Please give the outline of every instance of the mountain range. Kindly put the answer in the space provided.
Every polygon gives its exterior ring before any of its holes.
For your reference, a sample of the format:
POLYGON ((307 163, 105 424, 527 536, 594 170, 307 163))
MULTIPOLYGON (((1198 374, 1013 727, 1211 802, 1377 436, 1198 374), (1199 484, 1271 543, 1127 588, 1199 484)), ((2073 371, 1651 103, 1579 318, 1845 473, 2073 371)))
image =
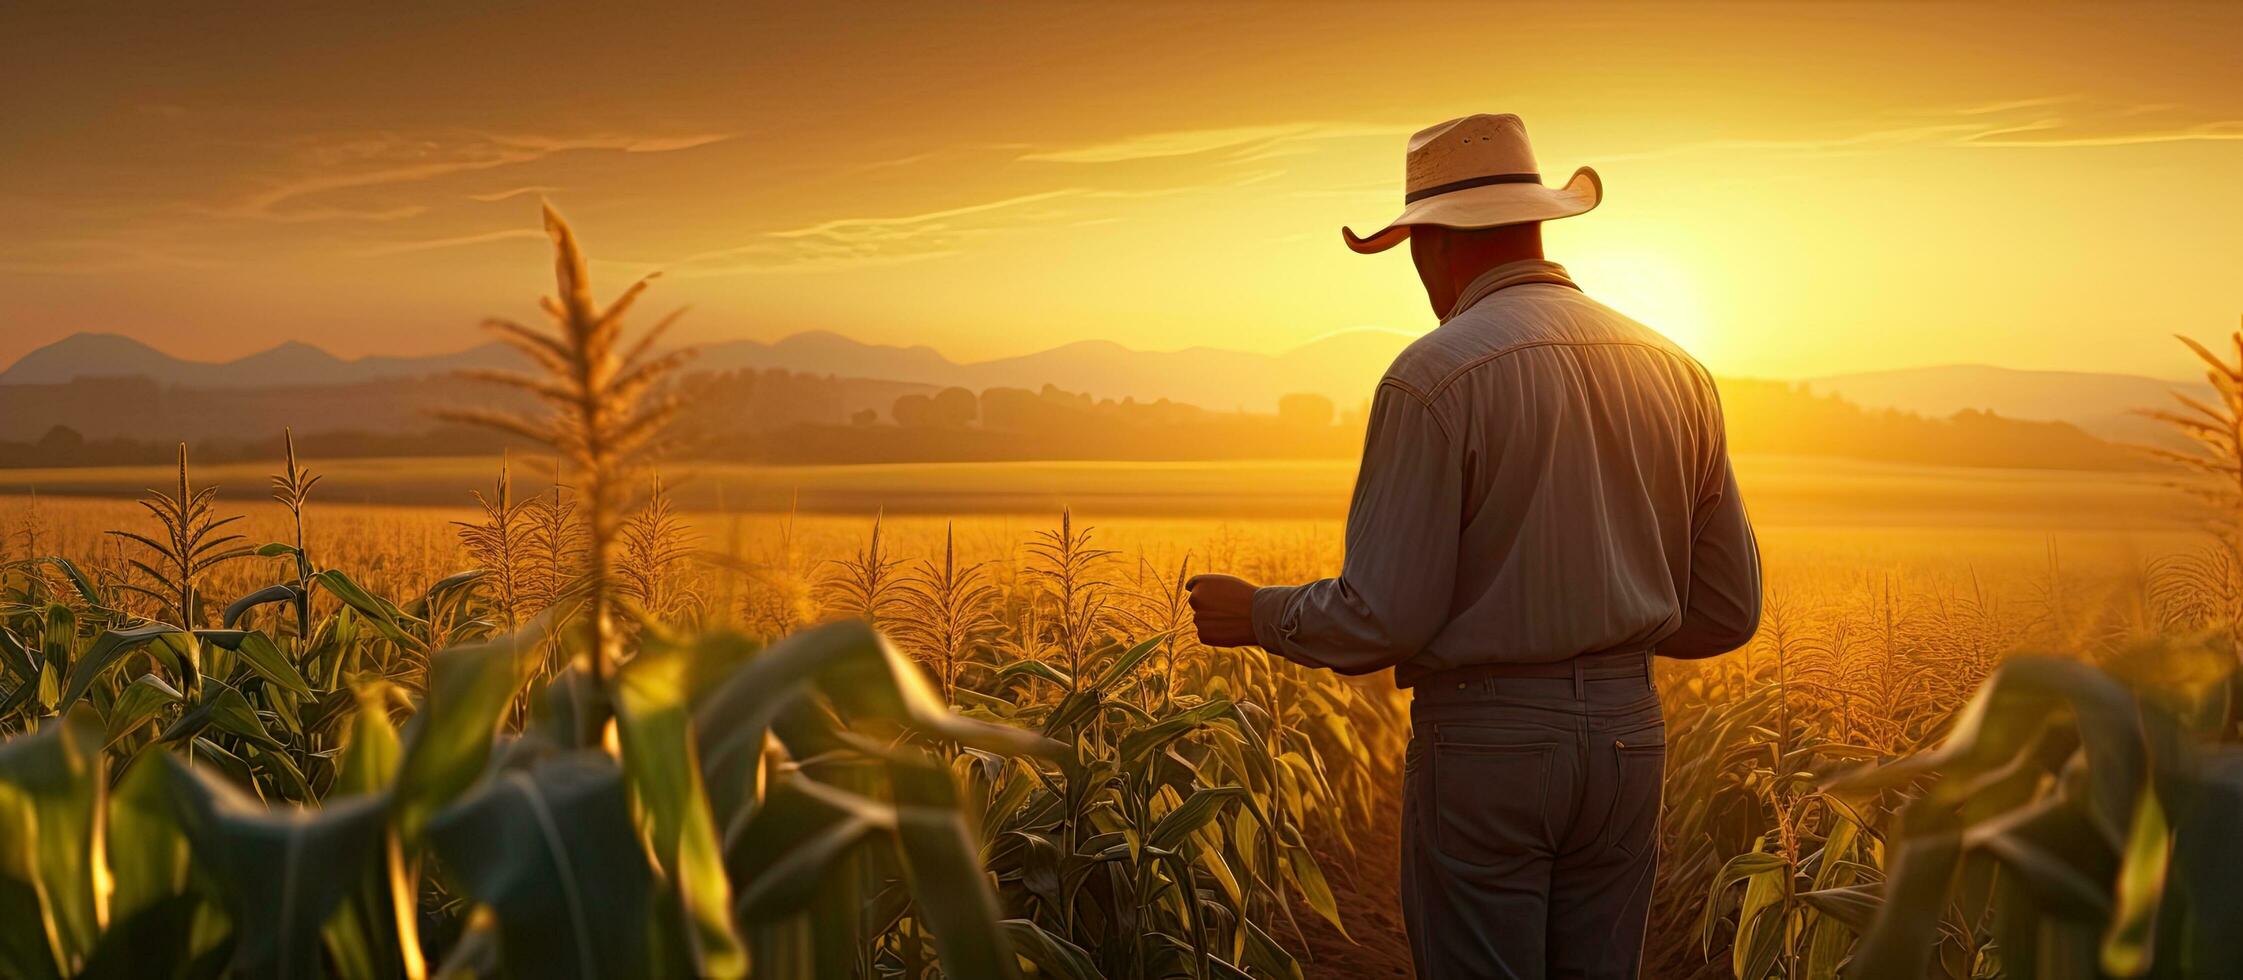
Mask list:
MULTIPOLYGON (((960 362, 930 347, 869 344, 824 330, 799 333, 774 341, 737 340, 703 345, 690 370, 780 369, 816 375, 985 390, 994 387, 1040 388, 1046 384, 1103 398, 1168 399, 1218 410, 1270 411, 1284 393, 1321 393, 1343 406, 1361 404, 1385 367, 1412 337, 1398 332, 1364 329, 1336 333, 1275 355, 1207 347, 1175 351, 1139 351, 1108 341, 1082 341, 1014 357, 960 362)), ((2120 373, 2023 370, 1985 365, 1948 365, 1817 377, 1804 381, 1816 393, 1836 395, 1865 408, 1899 410, 1938 419, 1972 409, 2017 419, 2068 422, 2102 438, 2125 442, 2166 442, 2172 437, 2163 426, 2136 413, 2139 408, 2171 406, 2173 392, 2207 398, 2209 386, 2120 373)), ((439 375, 464 369, 519 366, 520 356, 495 342, 437 356, 344 358, 302 342, 291 342, 234 360, 213 363, 179 358, 117 333, 80 333, 34 350, 0 373, 0 385, 63 385, 77 378, 137 375, 169 387, 222 388, 348 384, 439 375)))
MULTIPOLYGON (((1385 367, 1412 338, 1404 334, 1368 329, 1337 333, 1276 355, 1204 347, 1170 352, 1137 351, 1108 341, 1081 341, 1027 355, 959 363, 929 347, 868 344, 826 331, 801 332, 773 342, 742 340, 702 345, 688 370, 782 369, 803 373, 985 390, 994 386, 1039 389, 1046 384, 1103 398, 1169 399, 1221 410, 1271 411, 1280 395, 1298 392, 1323 393, 1343 405, 1363 401, 1385 367)), ((77 378, 141 376, 161 385, 204 388, 344 384, 438 375, 464 369, 520 366, 520 355, 495 342, 439 356, 342 358, 302 342, 291 342, 231 361, 211 362, 182 359, 118 334, 80 333, 32 351, 0 374, 0 385, 66 384, 77 378)))
POLYGON ((1868 409, 1892 408, 1934 418, 1945 418, 1964 411, 1985 411, 2015 419, 2064 421, 2109 441, 2173 446, 2181 440, 2168 425, 2140 414, 2140 410, 2176 408, 2175 394, 2216 402, 2211 385, 2118 373, 2028 370, 1982 365, 1947 365, 1931 367, 1833 375, 1806 380, 1814 392, 1836 395, 1868 409))

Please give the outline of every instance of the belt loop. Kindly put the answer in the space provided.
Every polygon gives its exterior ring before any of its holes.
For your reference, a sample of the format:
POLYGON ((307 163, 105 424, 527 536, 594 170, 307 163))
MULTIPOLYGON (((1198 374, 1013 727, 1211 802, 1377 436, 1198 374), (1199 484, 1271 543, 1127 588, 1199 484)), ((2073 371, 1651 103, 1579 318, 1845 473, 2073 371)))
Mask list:
POLYGON ((1576 657, 1571 660, 1573 671, 1574 698, 1578 702, 1586 702, 1585 692, 1586 669, 1582 657, 1576 657))

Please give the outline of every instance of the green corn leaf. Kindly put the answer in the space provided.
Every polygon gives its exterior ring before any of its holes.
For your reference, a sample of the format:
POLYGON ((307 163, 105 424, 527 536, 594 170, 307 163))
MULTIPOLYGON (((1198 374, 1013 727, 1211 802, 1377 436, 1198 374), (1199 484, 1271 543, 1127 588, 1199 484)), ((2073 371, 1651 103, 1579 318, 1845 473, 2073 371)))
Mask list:
MULTIPOLYGON (((416 871, 393 831, 384 835, 385 854, 379 870, 363 876, 323 931, 336 972, 349 980, 388 980, 395 975, 420 976, 416 871)), ((402 749, 388 717, 388 685, 377 681, 350 693, 357 706, 352 715, 347 741, 337 763, 333 797, 371 796, 386 793, 399 767, 402 749)))
POLYGON ((735 914, 743 923, 770 921, 807 908, 831 867, 870 836, 894 831, 897 818, 894 807, 798 776, 775 781, 762 805, 724 842, 726 865, 736 891, 735 914))
POLYGON ((2045 799, 1964 829, 1963 848, 1988 852, 2025 883, 2043 906, 2052 913, 2103 920, 2112 910, 2111 884, 2119 868, 2118 856, 2076 804, 2060 797, 2045 799))
POLYGON ((449 648, 430 657, 427 700, 408 726, 396 782, 396 817, 400 834, 410 843, 429 814, 471 786, 489 765, 492 743, 504 711, 525 678, 534 649, 533 628, 477 645, 449 648))
POLYGON ((2159 910, 2165 890, 2172 849, 2171 831, 2156 792, 2141 793, 2117 879, 2117 906, 2101 947, 2101 969, 2114 976, 2138 976, 2148 972, 2154 951, 2159 910))
POLYGON ((374 682, 358 689, 353 695, 356 704, 343 752, 338 761, 337 778, 333 792, 339 795, 371 794, 387 791, 399 771, 402 749, 397 734, 388 717, 386 683, 374 682))
POLYGON ((147 672, 122 689, 111 706, 107 719, 107 744, 113 744, 157 717, 166 707, 184 703, 184 696, 158 675, 147 672))
POLYGON ((234 926, 234 955, 229 971, 232 975, 290 977, 317 973, 322 961, 322 926, 346 894, 365 875, 380 867, 387 801, 380 797, 355 797, 330 801, 318 809, 268 808, 206 770, 189 767, 168 752, 158 755, 175 815, 205 880, 216 883, 234 926))
POLYGON ((238 736, 268 748, 279 748, 282 744, 266 730, 252 706, 238 691, 222 682, 212 679, 204 682, 201 699, 158 735, 160 740, 166 742, 181 742, 197 738, 207 731, 214 730, 238 736))
POLYGON ((1843 977, 1871 979, 1922 975, 1937 940, 1939 922, 1962 851, 1961 832, 1952 811, 1929 807, 1921 799, 1905 807, 1899 816, 1903 842, 1895 856, 1875 920, 1843 972, 1843 977))
POLYGON ((1109 690, 1133 671, 1168 639, 1169 633, 1164 632, 1145 638, 1125 651, 1111 662, 1091 686, 1098 690, 1109 690))
POLYGON ((1348 934, 1340 916, 1336 900, 1316 860, 1306 847, 1287 844, 1281 850, 1281 865, 1299 890, 1304 901, 1345 938, 1348 934))
POLYGON ((1064 689, 1072 689, 1073 679, 1064 670, 1040 660, 1029 658, 1024 658, 1006 664, 997 670, 997 677, 1001 680, 1009 680, 1015 677, 1027 676, 1045 680, 1064 689))
POLYGON ((2243 976, 2243 946, 2232 938, 2243 933, 2243 877, 2234 872, 2243 865, 2243 836, 2234 830, 2243 826, 2243 748, 2224 744, 2207 752, 2185 810, 2174 806, 2175 830, 2170 868, 2181 887, 2177 892, 2188 897, 2188 913, 2192 920, 2186 951, 2190 966, 2202 976, 2243 976))
POLYGON ((272 685, 304 698, 311 697, 311 688, 300 672, 265 632, 253 630, 197 630, 194 635, 200 640, 236 653, 251 670, 272 685))
POLYGON ((1133 769, 1166 744, 1212 722, 1234 714, 1234 703, 1226 699, 1217 699, 1168 717, 1148 726, 1131 731, 1121 739, 1118 757, 1124 769, 1133 769))
POLYGON ((108 874, 95 838, 107 807, 107 782, 101 723, 90 709, 80 709, 0 746, 0 913, 0 968, 15 976, 53 976, 74 974, 92 953, 106 917, 106 895, 98 882, 108 874))
POLYGON ((302 596, 301 590, 294 584, 283 583, 265 587, 235 600, 224 609, 221 619, 221 626, 230 630, 248 612, 258 606, 278 602, 294 602, 302 596))
POLYGON ((1185 801, 1160 819, 1146 840, 1147 846, 1164 849, 1174 849, 1182 845, 1186 838, 1219 816, 1224 806, 1247 799, 1247 788, 1236 786, 1211 786, 1195 789, 1185 801))
POLYGON ((917 916, 932 933, 944 974, 959 977, 1017 978, 1017 957, 1000 924, 1000 907, 957 802, 955 788, 948 770, 925 758, 915 760, 893 759, 889 766, 897 804, 897 836, 917 916))
POLYGON ((65 680, 65 670, 73 671, 87 656, 75 656, 77 633, 77 616, 68 606, 57 603, 48 607, 45 614, 41 653, 45 664, 41 679, 40 702, 54 714, 67 713, 72 703, 63 698, 63 690, 55 686, 65 680))
POLYGON ((105 605, 99 590, 89 577, 82 571, 76 562, 66 558, 54 556, 42 556, 32 560, 50 565, 63 573, 84 603, 98 609, 105 605))
POLYGON ((1046 930, 1030 919, 1005 919, 1001 924, 1018 955, 1029 962, 1041 977, 1053 980, 1102 980, 1103 976, 1088 952, 1071 942, 1046 930))
POLYGON ((106 823, 107 843, 105 854, 113 883, 109 904, 109 926, 84 975, 122 980, 166 976, 218 977, 231 955, 231 930, 197 929, 198 924, 221 915, 190 882, 190 847, 175 807, 165 751, 151 751, 138 754, 110 794, 106 823))
MULTIPOLYGON (((870 729, 895 734, 913 731, 997 754, 1057 756, 1066 750, 1062 746, 1017 728, 959 718, 943 705, 919 670, 863 623, 845 622, 798 633, 745 659, 694 708, 696 744, 716 819, 729 828, 742 818, 754 796, 751 791, 769 735, 778 734, 798 758, 809 758, 851 746, 836 735, 844 716, 870 729), (840 716, 824 706, 828 702, 840 709, 840 716)), ((716 633, 702 643, 740 642, 716 633)))
POLYGON ((365 590, 340 571, 326 568, 313 576, 311 581, 363 616, 383 636, 401 647, 415 651, 426 651, 428 644, 407 630, 408 624, 425 628, 426 624, 408 615, 393 604, 365 590))
POLYGON ((745 976, 747 955, 732 927, 730 890, 693 740, 689 710, 697 658, 679 649, 647 650, 620 668, 616 717, 625 767, 633 793, 649 819, 654 852, 690 924, 696 976, 745 976))
POLYGON ((647 973, 653 873, 633 825, 623 772, 603 753, 584 751, 543 758, 527 769, 500 773, 428 820, 427 835, 443 865, 465 894, 495 912, 503 969, 512 976, 590 980, 612 976, 635 976, 647 973))
POLYGON ((180 689, 193 690, 197 685, 197 657, 193 638, 186 630, 164 623, 151 622, 129 627, 106 630, 69 666, 67 680, 56 707, 59 712, 67 712, 104 673, 124 662, 131 652, 145 649, 170 671, 171 677, 180 689))
POLYGON ((0 627, 0 662, 16 677, 16 683, 5 697, 0 699, 0 718, 8 718, 37 695, 42 685, 44 671, 42 661, 33 657, 21 640, 4 627, 0 627))
MULTIPOLYGON (((844 621, 796 634, 756 654, 733 673, 696 713, 703 718, 772 719, 807 687, 826 697, 848 725, 907 730, 1001 754, 1058 756, 1065 748, 1038 736, 1008 726, 972 721, 951 713, 920 670, 870 627, 860 621, 844 621)), ((725 727, 744 733, 760 727, 752 723, 725 727)))
POLYGON ((1808 905, 1856 932, 1867 931, 1882 904, 1881 888, 1877 885, 1853 885, 1799 893, 1798 897, 1808 905))

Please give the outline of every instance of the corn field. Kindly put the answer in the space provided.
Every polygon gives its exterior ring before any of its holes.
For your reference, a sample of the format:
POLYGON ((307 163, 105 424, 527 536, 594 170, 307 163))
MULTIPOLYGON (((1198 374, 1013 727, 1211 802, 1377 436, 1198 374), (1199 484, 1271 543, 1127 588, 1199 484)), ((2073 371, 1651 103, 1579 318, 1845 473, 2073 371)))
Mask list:
MULTIPOLYGON (((10 976, 527 976, 1270 977, 1406 975, 1393 875, 1408 696, 1378 679, 1348 679, 1194 641, 1182 584, 1203 569, 1286 583, 1333 572, 1338 529, 1313 523, 1098 527, 1069 512, 1028 520, 689 514, 674 505, 664 460, 665 376, 686 357, 623 325, 645 282, 600 306, 568 226, 548 215, 559 257, 551 328, 492 322, 533 370, 482 379, 531 393, 546 411, 526 416, 459 415, 535 441, 444 516, 322 501, 314 447, 289 445, 263 502, 197 483, 191 459, 141 503, 0 500, 0 731, 0 972, 10 976)), ((1661 861, 1647 960, 1655 977, 2243 976, 2243 754, 2237 751, 2236 631, 2243 603, 2231 523, 2212 519, 2204 548, 2141 557, 2048 544, 2030 558, 1970 556, 1942 541, 1868 560, 1770 541, 1767 616, 1751 646, 1713 661, 1659 664, 1669 735, 1661 861)), ((2243 367, 2200 349, 2228 403, 2184 406, 2215 476, 2243 459, 2243 367)))

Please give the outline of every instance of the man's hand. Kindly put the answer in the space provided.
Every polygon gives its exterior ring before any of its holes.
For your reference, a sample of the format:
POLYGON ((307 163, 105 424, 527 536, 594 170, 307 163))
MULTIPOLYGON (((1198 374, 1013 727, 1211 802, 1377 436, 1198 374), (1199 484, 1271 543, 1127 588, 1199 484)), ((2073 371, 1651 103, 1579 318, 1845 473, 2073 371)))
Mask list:
POLYGON ((1239 647, 1256 645, 1257 640, 1252 621, 1252 601, 1257 587, 1243 579, 1227 575, 1203 574, 1190 579, 1186 584, 1199 642, 1210 647, 1239 647))

